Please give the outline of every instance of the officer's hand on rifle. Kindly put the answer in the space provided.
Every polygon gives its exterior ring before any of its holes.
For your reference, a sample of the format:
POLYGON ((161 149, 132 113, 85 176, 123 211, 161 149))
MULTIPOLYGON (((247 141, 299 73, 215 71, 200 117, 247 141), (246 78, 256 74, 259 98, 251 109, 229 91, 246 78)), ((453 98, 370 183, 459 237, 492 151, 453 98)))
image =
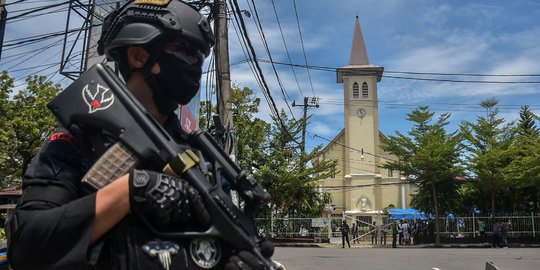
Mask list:
MULTIPOLYGON (((268 270, 264 263, 257 257, 249 251, 241 251, 236 254, 230 257, 228 262, 225 267, 228 270, 268 270)), ((272 260, 270 259, 274 252, 274 246, 272 242, 268 240, 266 240, 261 243, 261 254, 269 260, 272 260)))
POLYGON ((206 225, 210 223, 210 216, 204 205, 198 192, 186 181, 166 174, 145 170, 134 170, 129 177, 129 187, 131 211, 147 217, 152 217, 153 224, 162 225, 166 225, 174 223, 187 223, 193 215, 201 224, 206 225))

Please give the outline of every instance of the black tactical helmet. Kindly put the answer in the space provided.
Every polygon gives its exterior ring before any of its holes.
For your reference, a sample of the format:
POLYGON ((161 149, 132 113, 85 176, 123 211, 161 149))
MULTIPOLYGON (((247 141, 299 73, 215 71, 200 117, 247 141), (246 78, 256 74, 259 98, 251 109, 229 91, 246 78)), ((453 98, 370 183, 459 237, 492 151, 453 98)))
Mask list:
POLYGON ((106 54, 110 59, 119 60, 116 49, 131 46, 139 46, 143 47, 149 45, 158 40, 165 38, 182 37, 196 46, 207 57, 214 42, 214 36, 207 19, 203 16, 193 7, 179 0, 136 0, 134 1, 129 1, 120 8, 111 13, 105 18, 100 39, 98 42, 98 53, 101 55, 106 54))

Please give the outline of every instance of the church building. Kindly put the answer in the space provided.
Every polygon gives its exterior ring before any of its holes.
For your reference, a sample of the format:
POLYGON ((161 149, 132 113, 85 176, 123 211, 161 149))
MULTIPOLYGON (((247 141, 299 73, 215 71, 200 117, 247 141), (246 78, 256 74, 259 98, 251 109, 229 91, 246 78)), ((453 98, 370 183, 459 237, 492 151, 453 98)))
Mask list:
POLYGON ((337 69, 337 82, 343 84, 344 113, 344 127, 324 149, 323 154, 319 159, 332 159, 338 161, 337 174, 332 178, 321 180, 317 183, 321 191, 325 191, 331 194, 333 215, 354 217, 365 222, 377 221, 381 224, 384 208, 392 205, 396 208, 409 208, 410 195, 414 190, 397 171, 384 170, 381 166, 390 160, 397 160, 397 157, 383 151, 380 147, 380 142, 383 135, 379 129, 378 84, 381 80, 384 68, 380 66, 370 64, 359 20, 357 15, 356 19, 349 65, 337 69))

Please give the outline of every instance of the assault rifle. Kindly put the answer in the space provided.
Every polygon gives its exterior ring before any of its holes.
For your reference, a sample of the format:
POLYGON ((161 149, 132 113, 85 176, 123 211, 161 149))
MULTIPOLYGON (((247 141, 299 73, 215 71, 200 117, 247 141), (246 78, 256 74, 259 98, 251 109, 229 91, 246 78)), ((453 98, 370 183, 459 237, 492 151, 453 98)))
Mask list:
MULTIPOLYGON (((64 127, 68 129, 76 127, 82 129, 97 130, 118 137, 118 142, 109 148, 81 180, 94 188, 99 189, 141 164, 146 168, 162 168, 165 173, 185 179, 198 190, 211 217, 211 225, 201 231, 194 230, 162 231, 145 222, 156 236, 171 239, 187 239, 193 241, 197 239, 216 239, 230 249, 250 251, 263 261, 268 269, 277 269, 276 265, 261 253, 260 241, 254 221, 247 212, 256 208, 269 199, 269 194, 248 174, 243 171, 228 157, 207 132, 197 131, 188 135, 189 146, 178 144, 132 95, 121 80, 106 66, 98 64, 89 69, 47 105, 64 127), (243 211, 239 209, 221 187, 221 177, 225 177, 246 203, 243 211)), ((208 269, 208 262, 200 267, 208 269)))

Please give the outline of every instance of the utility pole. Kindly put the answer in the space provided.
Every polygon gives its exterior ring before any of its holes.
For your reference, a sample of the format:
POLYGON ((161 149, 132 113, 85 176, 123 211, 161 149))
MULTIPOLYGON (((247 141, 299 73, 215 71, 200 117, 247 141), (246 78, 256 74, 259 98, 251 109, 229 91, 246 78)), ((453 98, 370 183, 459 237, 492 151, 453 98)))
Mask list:
POLYGON ((7 16, 7 10, 5 7, 5 0, 0 0, 0 60, 3 49, 3 45, 5 29, 7 21, 6 22, 7 16))
POLYGON ((224 136, 225 140, 217 140, 223 142, 222 147, 227 153, 235 155, 236 150, 235 141, 231 138, 235 134, 230 134, 234 127, 232 109, 230 73, 229 57, 228 38, 227 11, 227 5, 225 0, 214 0, 214 7, 215 17, 214 24, 214 28, 216 32, 215 58, 217 90, 216 89, 219 117, 223 127, 224 136))
POLYGON ((293 107, 302 106, 303 108, 302 133, 301 150, 302 158, 304 158, 305 152, 305 139, 306 135, 307 117, 307 109, 310 107, 314 107, 318 108, 319 106, 318 102, 320 98, 316 97, 304 97, 304 103, 301 105, 296 105, 295 101, 294 100, 292 105, 293 107))

